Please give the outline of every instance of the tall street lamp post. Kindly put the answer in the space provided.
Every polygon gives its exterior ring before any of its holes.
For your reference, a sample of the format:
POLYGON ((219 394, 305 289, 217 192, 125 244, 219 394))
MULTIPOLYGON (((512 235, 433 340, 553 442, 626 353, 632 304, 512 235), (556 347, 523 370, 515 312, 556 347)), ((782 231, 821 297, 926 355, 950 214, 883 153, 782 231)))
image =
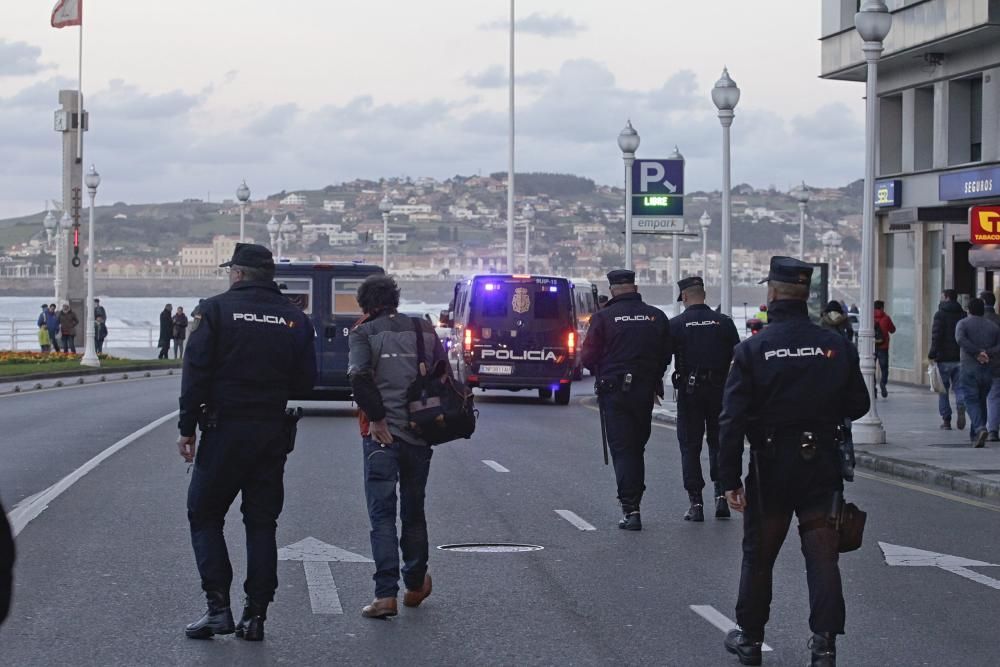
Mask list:
POLYGON ((240 208, 240 230, 239 241, 244 244, 245 240, 245 213, 246 205, 250 198, 250 190, 244 180, 236 191, 236 196, 239 202, 240 208))
POLYGON ((280 260, 283 251, 286 252, 290 241, 290 236, 297 231, 297 226, 289 217, 287 213, 285 218, 281 224, 279 230, 279 253, 278 260, 280 260))
MULTIPOLYGON (((673 297, 671 302, 673 309, 677 308, 677 301, 681 269, 680 264, 680 248, 679 244, 680 238, 679 234, 675 233, 672 237, 672 281, 673 285, 672 290, 673 297)), ((683 155, 679 152, 679 148, 675 145, 673 152, 668 159, 684 161, 683 155)))
POLYGON ((530 228, 536 213, 530 203, 526 203, 523 209, 522 216, 523 214, 525 225, 525 251, 524 258, 525 274, 530 274, 530 228))
POLYGON ((722 75, 712 90, 712 99, 717 109, 723 132, 723 159, 721 269, 721 309, 723 314, 732 317, 731 301, 732 293, 731 200, 730 129, 735 115, 734 111, 740 98, 740 90, 728 73, 728 69, 724 68, 722 75))
POLYGON ((711 223, 711 217, 705 210, 699 220, 699 224, 702 232, 702 275, 703 281, 708 282, 707 234, 711 223))
POLYGON ((862 241, 860 327, 858 338, 861 371, 871 398, 869 412, 854 424, 853 435, 855 442, 862 444, 883 444, 885 440, 885 431, 876 409, 874 341, 874 280, 875 276, 874 253, 874 187, 877 115, 877 65, 883 50, 883 43, 891 29, 892 19, 884 0, 866 0, 855 15, 855 26, 863 41, 863 51, 867 63, 865 168, 862 241))
MULTIPOLYGON (((42 224, 46 232, 47 246, 51 252, 52 248, 54 235, 57 233, 58 221, 50 209, 46 214, 42 224)), ((55 271, 56 279, 58 281, 58 269, 59 265, 58 246, 58 236, 55 236, 57 240, 56 249, 54 252, 56 265, 55 271)))
MULTIPOLYGON (((273 251, 278 251, 277 245, 278 235, 280 228, 280 224, 273 215, 272 216, 266 226, 266 228, 270 238, 270 246, 273 251)), ((278 253, 280 256, 280 251, 278 253)))
POLYGON ((625 166, 625 268, 633 271, 632 250, 632 168, 635 158, 635 153, 640 144, 640 137, 629 120, 626 126, 620 133, 618 137, 618 146, 622 152, 625 166))
POLYGON ((506 270, 510 273, 514 273, 514 240, 515 176, 515 37, 515 0, 510 0, 509 35, 509 62, 508 101, 509 105, 508 114, 509 127, 508 138, 508 170, 507 193, 507 225, 506 270))
POLYGON ((95 203, 96 195, 101 179, 93 164, 84 179, 90 199, 88 233, 87 260, 87 296, 85 326, 85 351, 80 365, 95 367, 100 367, 100 361, 96 352, 94 309, 95 267, 96 259, 95 234, 95 203))
POLYGON ((382 266, 384 271, 388 273, 388 228, 389 215, 393 208, 393 202, 388 196, 384 196, 379 205, 379 209, 381 213, 383 222, 383 247, 382 266))
POLYGON ((800 213, 799 255, 800 261, 804 261, 804 246, 805 230, 806 208, 810 198, 808 188, 803 181, 793 194, 797 200, 800 213))

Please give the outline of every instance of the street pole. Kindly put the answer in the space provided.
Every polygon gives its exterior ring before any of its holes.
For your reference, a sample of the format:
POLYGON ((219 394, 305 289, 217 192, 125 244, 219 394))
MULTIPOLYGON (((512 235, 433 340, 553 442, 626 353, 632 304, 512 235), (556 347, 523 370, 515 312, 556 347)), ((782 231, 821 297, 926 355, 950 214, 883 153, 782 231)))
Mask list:
POLYGON ((382 215, 383 223, 383 249, 382 266, 385 272, 388 273, 388 222, 390 213, 393 207, 393 202, 385 195, 379 204, 379 209, 382 215))
POLYGON ((799 202, 800 220, 799 249, 799 257, 800 261, 804 261, 804 245, 805 223, 805 214, 806 204, 802 202, 799 202))
POLYGON ((672 239, 672 298, 671 303, 672 307, 676 308, 678 293, 678 283, 680 278, 679 235, 675 233, 672 239))
POLYGON ((711 218, 706 210, 705 210, 699 220, 699 224, 702 231, 702 257, 703 261, 702 274, 702 278, 706 285, 708 284, 708 269, 707 246, 707 235, 708 229, 711 223, 711 218))
POLYGON ((100 361, 96 352, 94 309, 95 267, 96 259, 95 234, 95 200, 98 186, 101 178, 92 164, 84 180, 90 197, 87 256, 87 295, 85 325, 85 352, 81 361, 81 366, 100 367, 100 361))
POLYGON ((892 18, 883 0, 866 0, 855 16, 855 26, 863 41, 863 50, 867 65, 866 106, 865 179, 864 184, 861 277, 860 328, 858 334, 858 344, 861 371, 871 398, 869 412, 856 422, 853 431, 854 441, 859 444, 885 444, 885 432, 876 407, 874 332, 874 284, 875 274, 874 251, 875 234, 874 223, 874 185, 877 130, 877 67, 883 48, 883 42, 891 28, 892 18))
POLYGON ((640 137, 629 120, 626 126, 620 133, 618 137, 618 144, 623 154, 625 169, 625 267, 629 271, 633 270, 632 245, 632 168, 635 158, 635 153, 640 144, 640 137))
POLYGON ((732 316, 731 302, 732 292, 731 199, 730 128, 734 119, 734 110, 740 98, 740 91, 725 67, 722 76, 713 89, 712 97, 717 109, 723 132, 723 161, 721 259, 721 312, 728 316, 732 316))
POLYGON ((508 154, 507 212, 507 247, 506 251, 507 273, 514 273, 514 185, 515 175, 514 171, 515 149, 515 87, 514 83, 515 67, 515 58, 514 54, 515 42, 515 1, 510 0, 509 66, 509 121, 508 154))
POLYGON ((240 243, 245 243, 245 212, 246 204, 250 197, 250 191, 245 181, 245 179, 237 189, 236 194, 240 207, 240 235, 239 239, 240 243))

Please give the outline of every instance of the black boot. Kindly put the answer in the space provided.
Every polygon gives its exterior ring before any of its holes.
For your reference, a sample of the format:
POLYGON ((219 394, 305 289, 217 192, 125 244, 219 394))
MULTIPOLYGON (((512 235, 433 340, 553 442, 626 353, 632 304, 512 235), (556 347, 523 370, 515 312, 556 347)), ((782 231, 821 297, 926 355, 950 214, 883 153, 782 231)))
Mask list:
POLYGON ((836 667, 836 633, 814 633, 808 644, 811 651, 811 667, 836 667))
POLYGON ((232 634, 235 630, 233 618, 230 607, 229 593, 210 591, 206 593, 207 603, 207 611, 199 620, 186 626, 185 633, 188 638, 197 639, 207 639, 215 635, 232 634))
POLYGON ((755 637, 750 635, 741 629, 734 629, 729 632, 724 640, 725 647, 728 652, 736 655, 742 665, 751 665, 758 666, 762 664, 762 652, 763 636, 755 637))
POLYGON ((716 503, 715 518, 731 518, 731 512, 729 508, 728 503, 724 495, 716 497, 716 503))
POLYGON ((247 641, 262 641, 264 637, 264 624, 266 617, 267 603, 259 603, 254 601, 248 597, 245 601, 245 605, 241 619, 235 628, 236 636, 247 641))
POLYGON ((642 526, 640 512, 638 503, 622 501, 621 504, 623 514, 623 518, 619 521, 618 526, 620 529, 634 531, 642 531, 642 526))
POLYGON ((702 497, 700 492, 689 492, 690 507, 684 516, 684 521, 703 522, 704 520, 704 515, 702 497))

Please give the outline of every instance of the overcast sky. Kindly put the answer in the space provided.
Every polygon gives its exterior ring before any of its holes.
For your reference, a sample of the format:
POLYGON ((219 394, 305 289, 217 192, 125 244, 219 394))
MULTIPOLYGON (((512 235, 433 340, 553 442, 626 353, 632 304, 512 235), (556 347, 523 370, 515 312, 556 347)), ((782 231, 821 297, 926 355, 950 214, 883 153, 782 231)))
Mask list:
MULTIPOLYGON (((103 177, 100 200, 139 203, 195 197, 230 198, 243 176, 257 198, 283 189, 314 188, 354 178, 398 175, 439 177, 506 170, 507 0, 210 0, 86 0, 84 88, 91 120, 84 160, 96 163, 103 177)), ((810 184, 839 186, 863 175, 863 85, 819 80, 820 0, 706 0, 696 1, 518 0, 517 73, 518 171, 574 172, 610 185, 623 177, 616 137, 629 117, 642 137, 639 157, 665 157, 676 143, 687 159, 687 190, 719 188, 721 131, 709 91, 726 64, 743 92, 733 130, 733 181, 786 188, 804 178, 810 184)), ((54 0, 0 1, 0 218, 39 211, 46 199, 60 199, 61 142, 51 126, 59 88, 76 89, 78 28, 52 29, 48 21, 54 0)))

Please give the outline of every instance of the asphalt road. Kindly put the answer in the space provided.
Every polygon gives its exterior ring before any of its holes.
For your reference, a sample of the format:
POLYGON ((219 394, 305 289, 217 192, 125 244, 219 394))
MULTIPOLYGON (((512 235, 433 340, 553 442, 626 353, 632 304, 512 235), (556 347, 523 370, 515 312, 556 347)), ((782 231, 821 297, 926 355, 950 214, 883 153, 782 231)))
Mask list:
MULTIPOLYGON (((330 566, 344 614, 313 614, 302 562, 281 561, 279 595, 270 610, 265 643, 252 645, 229 637, 202 642, 184 639, 182 627, 202 613, 203 603, 189 543, 184 505, 188 469, 176 453, 174 420, 135 440, 73 485, 20 533, 15 603, 11 619, 0 630, 0 665, 382 664, 461 665, 737 665, 722 647, 723 632, 690 608, 709 606, 731 619, 739 573, 741 527, 738 519, 693 525, 681 520, 686 507, 674 430, 656 427, 647 454, 647 489, 641 534, 618 531, 613 474, 601 461, 598 417, 583 381, 570 407, 542 404, 524 394, 488 393, 480 397, 481 427, 473 440, 436 448, 427 492, 431 546, 466 542, 516 542, 545 547, 530 553, 431 552, 434 593, 422 607, 385 622, 363 619, 358 611, 373 595, 370 563, 332 562, 330 566), (566 510, 596 529, 582 530, 555 511, 566 510)), ((841 558, 848 608, 848 635, 839 641, 841 665, 993 665, 997 661, 993 644, 1000 591, 988 585, 998 568, 966 567, 972 578, 936 567, 888 567, 878 541, 988 562, 1000 562, 999 508, 864 477, 849 488, 850 499, 870 512, 864 549, 841 558)), ((0 479, 7 507, 45 488, 106 447, 176 407, 177 378, 95 386, 1 399, 0 479), (73 417, 74 437, 51 437, 67 428, 53 411, 73 417)), ((286 506, 278 527, 279 547, 311 537, 363 556, 370 556, 356 421, 348 404, 311 405, 286 470, 286 506)), ((804 568, 794 528, 776 566, 774 600, 765 665, 800 665, 807 662, 808 612, 804 568)), ((242 525, 235 507, 226 528, 239 582, 243 568, 242 525)))

